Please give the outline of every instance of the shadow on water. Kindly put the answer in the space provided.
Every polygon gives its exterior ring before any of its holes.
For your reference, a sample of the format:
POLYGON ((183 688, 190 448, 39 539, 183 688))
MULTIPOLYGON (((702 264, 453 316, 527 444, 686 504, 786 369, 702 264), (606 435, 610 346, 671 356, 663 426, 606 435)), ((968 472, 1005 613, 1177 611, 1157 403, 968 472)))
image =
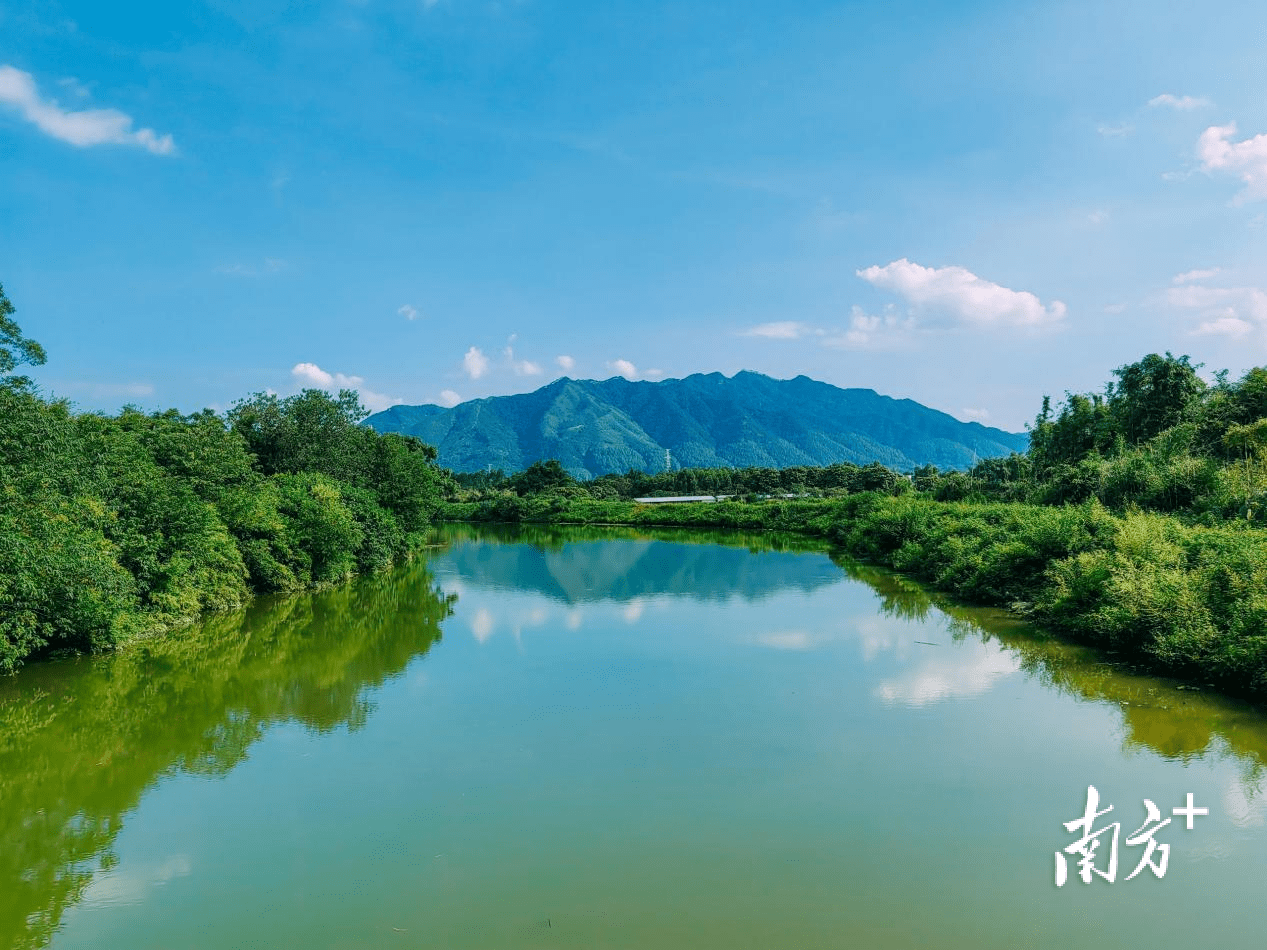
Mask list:
MULTIPOLYGON (((66 913, 99 874, 115 865, 113 847, 125 818, 162 777, 182 773, 227 775, 270 728, 290 721, 317 732, 359 729, 371 713, 371 692, 431 648, 457 597, 439 589, 425 564, 418 563, 321 594, 266 600, 239 614, 218 616, 197 627, 132 645, 114 655, 37 665, 0 684, 0 947, 41 948, 49 943, 66 913)), ((711 600, 737 596, 754 600, 787 590, 810 593, 847 576, 872 588, 881 614, 906 621, 947 625, 955 638, 998 644, 1029 677, 1078 700, 1112 704, 1120 710, 1126 744, 1170 758, 1228 755, 1238 759, 1247 791, 1256 796, 1267 757, 1267 718, 1254 708, 1133 672, 1102 654, 1042 636, 1006 612, 955 605, 890 572, 829 555, 823 543, 791 535, 592 527, 446 525, 437 530, 436 545, 463 584, 535 591, 562 602, 617 601, 654 594, 711 600)))
POLYGON ((112 655, 36 665, 0 683, 0 948, 46 947, 68 908, 79 900, 95 877, 115 864, 112 847, 126 816, 161 777, 176 773, 225 775, 246 757, 249 748, 275 725, 292 721, 316 732, 360 728, 372 710, 368 692, 399 673, 440 639, 440 622, 452 613, 455 596, 438 591, 424 564, 416 563, 389 574, 362 579, 343 588, 309 595, 265 599, 243 612, 217 616, 198 626, 132 644, 112 655))

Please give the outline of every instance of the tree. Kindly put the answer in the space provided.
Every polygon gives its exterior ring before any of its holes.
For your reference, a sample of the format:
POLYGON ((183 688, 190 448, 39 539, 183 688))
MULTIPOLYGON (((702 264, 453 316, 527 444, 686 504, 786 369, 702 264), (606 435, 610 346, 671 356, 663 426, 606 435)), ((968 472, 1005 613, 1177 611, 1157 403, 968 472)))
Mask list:
POLYGON ((3 285, 0 283, 0 381, 10 385, 24 386, 29 384, 28 378, 8 375, 18 366, 23 365, 37 366, 45 363, 46 355, 42 346, 33 340, 23 337, 19 327, 12 317, 15 312, 15 308, 4 292, 3 285))
POLYGON ((1175 357, 1169 351, 1163 356, 1151 353, 1135 363, 1120 367, 1113 372, 1119 381, 1110 390, 1110 404, 1119 432, 1132 444, 1147 440, 1181 421, 1187 409, 1205 391, 1206 385, 1195 372, 1202 364, 1192 365, 1188 356, 1175 357))
POLYGON ((552 459, 535 462, 524 471, 511 478, 511 487, 520 497, 575 486, 576 482, 568 472, 563 468, 558 460, 552 459))

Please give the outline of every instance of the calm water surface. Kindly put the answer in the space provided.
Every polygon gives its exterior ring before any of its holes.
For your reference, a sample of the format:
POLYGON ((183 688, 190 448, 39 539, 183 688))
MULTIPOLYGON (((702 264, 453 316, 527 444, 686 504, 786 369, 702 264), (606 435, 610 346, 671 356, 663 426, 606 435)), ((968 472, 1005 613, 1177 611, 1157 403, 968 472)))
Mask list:
POLYGON ((1000 613, 949 607, 896 576, 835 561, 821 548, 778 537, 587 531, 452 531, 443 534, 426 562, 319 595, 274 601, 107 657, 46 663, 0 683, 0 948, 639 948, 645 950, 876 948, 1262 948, 1267 930, 1267 719, 1249 708, 1132 673, 1101 656, 1042 639, 1000 613), (1093 783, 1122 825, 1117 881, 1054 885, 1054 853, 1075 839, 1061 824, 1080 817, 1093 783), (1145 850, 1124 845, 1153 799, 1167 818, 1189 791, 1211 812, 1189 831, 1179 817, 1155 835, 1172 850, 1164 880, 1147 871, 1126 882, 1145 850))

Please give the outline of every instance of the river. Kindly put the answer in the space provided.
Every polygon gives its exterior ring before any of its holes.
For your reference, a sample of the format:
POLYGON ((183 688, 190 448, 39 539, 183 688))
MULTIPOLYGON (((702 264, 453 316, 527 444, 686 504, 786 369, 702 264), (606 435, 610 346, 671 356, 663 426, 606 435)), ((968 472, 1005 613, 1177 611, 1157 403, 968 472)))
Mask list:
POLYGON ((0 948, 481 948, 638 948, 642 950, 821 950, 825 948, 1261 948, 1267 892, 1267 717, 1247 706, 1138 674, 1111 657, 1050 640, 1002 612, 955 606, 894 575, 833 557, 820 544, 769 534, 444 527, 424 559, 317 595, 261 599, 248 609, 102 656, 46 661, 0 682, 0 948), (1071 852, 1064 887, 1055 886, 1056 853, 1075 843, 1092 784, 1100 795, 1094 870, 1107 870, 1113 823, 1120 825, 1115 879, 1083 881, 1071 852), (1157 807, 1156 851, 1126 841, 1147 819, 1146 798, 1157 807), (1209 814, 1174 814, 1188 797, 1209 814))

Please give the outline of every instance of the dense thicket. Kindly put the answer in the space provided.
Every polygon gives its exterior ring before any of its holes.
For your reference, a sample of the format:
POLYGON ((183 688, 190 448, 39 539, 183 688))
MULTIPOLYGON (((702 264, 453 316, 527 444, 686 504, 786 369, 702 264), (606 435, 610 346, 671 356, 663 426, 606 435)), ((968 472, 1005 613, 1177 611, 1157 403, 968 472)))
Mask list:
POLYGON ((11 670, 28 656, 58 649, 99 650, 135 634, 189 620, 202 611, 239 605, 252 593, 326 585, 391 563, 416 545, 446 487, 432 450, 412 438, 380 435, 359 424, 366 414, 354 393, 308 390, 289 398, 260 394, 239 403, 224 417, 209 410, 185 416, 175 411, 148 413, 129 408, 115 416, 74 412, 68 402, 41 397, 28 380, 11 374, 19 365, 43 363, 40 346, 23 338, 12 318, 13 309, 0 287, 0 452, 0 672, 11 670))

